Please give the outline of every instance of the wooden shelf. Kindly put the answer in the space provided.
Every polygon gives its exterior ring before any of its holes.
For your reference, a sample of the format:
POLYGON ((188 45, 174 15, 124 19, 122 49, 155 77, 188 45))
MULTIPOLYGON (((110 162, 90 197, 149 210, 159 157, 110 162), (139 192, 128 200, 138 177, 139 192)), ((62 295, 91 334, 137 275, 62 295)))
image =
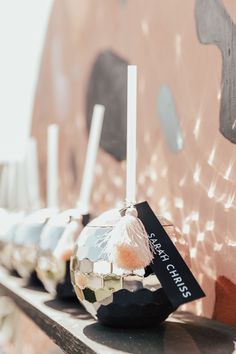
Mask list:
POLYGON ((17 306, 39 326, 61 349, 68 354, 87 353, 111 354, 124 353, 144 354, 161 353, 179 353, 183 354, 196 353, 202 353, 227 354, 231 353, 235 350, 234 341, 236 341, 236 328, 203 318, 197 317, 188 313, 181 312, 177 312, 160 327, 146 330, 129 330, 115 329, 101 326, 93 320, 77 302, 65 302, 53 299, 50 295, 38 289, 34 289, 26 287, 22 279, 11 276, 4 270, 0 268, 0 293, 9 296, 16 302, 17 306))

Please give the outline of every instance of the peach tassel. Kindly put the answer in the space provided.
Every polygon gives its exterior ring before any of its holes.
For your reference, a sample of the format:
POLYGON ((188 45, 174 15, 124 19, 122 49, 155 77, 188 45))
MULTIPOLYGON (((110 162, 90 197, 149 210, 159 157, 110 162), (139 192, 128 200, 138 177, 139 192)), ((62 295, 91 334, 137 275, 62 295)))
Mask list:
POLYGON ((66 261, 70 260, 70 258, 72 255, 75 243, 76 240, 83 228, 82 221, 80 220, 72 220, 67 226, 62 235, 53 253, 54 257, 61 260, 66 261))
POLYGON ((148 236, 144 226, 141 221, 137 216, 137 210, 133 207, 129 207, 126 211, 125 215, 121 219, 114 228, 110 235, 107 245, 106 250, 109 259, 120 268, 128 270, 133 270, 146 267, 150 264, 153 258, 153 253, 150 248, 148 236))

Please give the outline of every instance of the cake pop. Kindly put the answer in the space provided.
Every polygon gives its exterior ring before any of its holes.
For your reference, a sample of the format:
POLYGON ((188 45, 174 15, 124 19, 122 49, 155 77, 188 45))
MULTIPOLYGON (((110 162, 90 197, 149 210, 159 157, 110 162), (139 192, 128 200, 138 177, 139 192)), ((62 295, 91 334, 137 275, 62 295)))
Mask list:
POLYGON ((88 222, 90 218, 89 207, 89 203, 92 187, 92 183, 97 152, 99 144, 104 114, 104 106, 100 105, 95 105, 93 115, 91 128, 89 138, 86 160, 79 201, 76 208, 67 210, 62 212, 50 220, 42 233, 40 243, 40 248, 37 266, 37 274, 47 290, 55 296, 62 298, 74 297, 74 292, 70 278, 70 260, 73 250, 75 241, 82 229, 88 222))
MULTIPOLYGON (((161 323, 176 309, 167 296, 158 278, 153 271, 151 266, 155 254, 155 250, 149 239, 145 228, 139 217, 136 202, 136 122, 136 66, 128 66, 127 148, 126 202, 123 209, 112 209, 102 214, 87 225, 78 237, 71 261, 71 279, 78 299, 88 312, 102 324, 123 327, 134 327, 147 326, 161 323)), ((183 257, 188 259, 188 248, 172 224, 161 218, 162 226, 170 236, 177 239, 182 244, 183 257)))
POLYGON ((47 152, 48 152, 47 175, 47 208, 39 209, 28 214, 17 227, 15 231, 15 235, 13 244, 12 259, 12 264, 22 278, 31 283, 38 284, 40 283, 37 277, 35 270, 37 262, 39 242, 41 233, 51 217, 58 214, 57 188, 58 182, 58 142, 59 130, 57 125, 53 124, 48 127, 47 152))
POLYGON ((24 217, 24 213, 22 212, 12 212, 5 210, 1 210, 1 217, 0 215, 1 220, 0 225, 1 225, 0 236, 0 261, 3 266, 11 272, 15 271, 12 261, 12 255, 14 247, 14 244, 15 232, 18 226, 22 221, 24 217))

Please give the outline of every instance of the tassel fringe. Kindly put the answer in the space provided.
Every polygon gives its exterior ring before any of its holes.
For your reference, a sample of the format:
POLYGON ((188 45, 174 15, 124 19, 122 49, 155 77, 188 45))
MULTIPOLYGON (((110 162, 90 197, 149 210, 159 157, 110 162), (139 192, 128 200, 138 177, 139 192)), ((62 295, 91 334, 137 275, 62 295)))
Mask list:
POLYGON ((105 252, 109 260, 115 264, 120 268, 128 270, 133 270, 146 267, 152 262, 153 256, 153 251, 149 241, 147 233, 141 221, 137 216, 137 211, 134 207, 130 207, 132 208, 127 209, 126 213, 117 224, 109 235, 109 238, 104 252, 105 252))

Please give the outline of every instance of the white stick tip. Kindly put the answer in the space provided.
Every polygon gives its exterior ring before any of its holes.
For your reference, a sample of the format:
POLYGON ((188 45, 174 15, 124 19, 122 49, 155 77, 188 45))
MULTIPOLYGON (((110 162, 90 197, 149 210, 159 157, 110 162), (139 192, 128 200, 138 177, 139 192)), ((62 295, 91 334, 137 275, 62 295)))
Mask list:
POLYGON ((103 118, 105 110, 105 109, 104 105, 98 104, 97 103, 94 107, 94 109, 93 114, 96 115, 97 115, 103 118))
POLYGON ((131 64, 133 65, 128 65, 128 69, 131 70, 137 70, 137 65, 135 65, 131 64))

